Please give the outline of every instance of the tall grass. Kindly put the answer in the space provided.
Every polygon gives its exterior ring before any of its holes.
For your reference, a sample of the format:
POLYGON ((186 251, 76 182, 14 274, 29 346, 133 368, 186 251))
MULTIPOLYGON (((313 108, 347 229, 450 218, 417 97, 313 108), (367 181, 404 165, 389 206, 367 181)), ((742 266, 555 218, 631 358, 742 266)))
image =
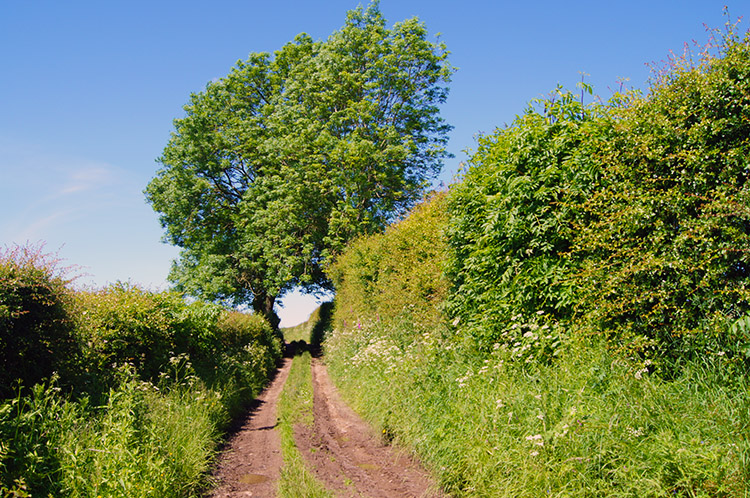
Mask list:
POLYGON ((173 497, 196 496, 205 485, 210 463, 220 436, 220 428, 227 420, 227 410, 220 402, 220 394, 207 389, 200 382, 173 386, 166 392, 161 392, 152 384, 131 377, 123 378, 121 385, 110 391, 107 403, 101 406, 90 406, 85 399, 72 401, 52 385, 36 384, 31 395, 10 400, 0 405, 0 431, 3 443, 2 474, 6 478, 15 476, 11 482, 2 482, 2 496, 24 496, 27 491, 31 496, 106 497, 173 497))
POLYGON ((231 313, 208 303, 186 303, 178 294, 152 293, 122 283, 93 292, 73 292, 47 264, 51 260, 21 249, 0 254, 0 365, 28 363, 23 369, 6 369, 0 377, 0 420, 0 496, 131 497, 198 497, 207 484, 208 471, 223 429, 232 417, 261 390, 281 353, 281 346, 267 322, 256 316, 231 313), (35 361, 54 356, 58 374, 42 368, 31 376, 35 361))
POLYGON ((510 353, 499 348, 487 358, 471 357, 434 333, 424 334, 405 348, 396 347, 387 328, 374 325, 363 330, 335 330, 329 338, 326 358, 333 376, 346 397, 362 415, 390 437, 415 448, 427 465, 437 474, 443 487, 454 496, 499 497, 578 496, 726 496, 750 496, 750 415, 747 377, 726 378, 721 361, 689 364, 679 378, 667 381, 649 373, 647 365, 614 357, 605 345, 570 343, 555 365, 513 362, 510 353))

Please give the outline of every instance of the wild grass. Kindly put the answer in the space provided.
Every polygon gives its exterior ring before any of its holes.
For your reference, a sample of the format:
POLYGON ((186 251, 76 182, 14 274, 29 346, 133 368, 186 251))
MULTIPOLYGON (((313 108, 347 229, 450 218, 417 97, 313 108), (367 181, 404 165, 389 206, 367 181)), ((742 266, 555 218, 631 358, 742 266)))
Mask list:
POLYGON ((206 478, 220 435, 220 429, 227 419, 227 410, 221 403, 219 392, 208 390, 200 381, 171 386, 167 392, 161 392, 152 384, 131 377, 123 378, 122 384, 110 391, 106 405, 96 407, 88 405, 85 400, 72 401, 52 385, 37 385, 30 396, 20 397, 0 405, 0 427, 5 452, 2 463, 4 475, 20 475, 11 483, 1 483, 2 496, 36 496, 43 495, 75 497, 174 497, 197 496, 206 483, 206 478))
POLYGON ((747 377, 733 374, 730 378, 720 360, 689 364, 680 377, 669 381, 649 373, 649 365, 614 356, 604 345, 568 343, 562 356, 553 364, 514 362, 509 354, 499 349, 486 357, 470 356, 436 333, 426 333, 402 349, 389 337, 393 332, 378 324, 358 330, 335 330, 330 337, 325 351, 330 371, 347 400, 376 427, 390 437, 414 448, 451 495, 479 497, 597 496, 648 497, 653 496, 720 497, 750 496, 750 403, 747 377))
POLYGON ((311 356, 308 351, 304 351, 294 357, 290 372, 279 401, 278 410, 278 425, 281 437, 281 445, 284 464, 282 468, 278 488, 279 496, 283 498, 300 498, 333 497, 306 467, 304 459, 296 445, 294 437, 295 426, 302 424, 312 427, 313 421, 313 391, 311 375, 311 356))
POLYGON ((257 316, 229 312, 213 304, 195 302, 188 304, 175 293, 153 293, 121 283, 99 291, 78 292, 68 289, 46 258, 20 249, 0 256, 0 365, 24 364, 24 368, 7 368, 0 377, 0 496, 131 497, 198 497, 206 486, 208 473, 221 433, 230 419, 260 390, 281 354, 280 342, 268 324, 257 316))

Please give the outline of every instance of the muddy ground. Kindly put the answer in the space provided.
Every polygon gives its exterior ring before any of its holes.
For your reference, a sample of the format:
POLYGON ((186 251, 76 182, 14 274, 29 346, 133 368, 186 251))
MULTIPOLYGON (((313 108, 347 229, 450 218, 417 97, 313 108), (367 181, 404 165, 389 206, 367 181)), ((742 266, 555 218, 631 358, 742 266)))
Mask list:
MULTIPOLYGON (((329 377, 324 361, 318 357, 312 360, 312 374, 314 393, 314 424, 311 428, 301 425, 295 427, 296 444, 312 472, 336 497, 443 497, 426 471, 406 452, 385 444, 379 436, 343 402, 329 377)), ((214 476, 219 485, 207 496, 211 498, 276 497, 276 484, 283 464, 280 447, 280 439, 276 424, 276 405, 289 373, 292 359, 287 357, 270 385, 259 397, 228 440, 219 460, 214 476)))

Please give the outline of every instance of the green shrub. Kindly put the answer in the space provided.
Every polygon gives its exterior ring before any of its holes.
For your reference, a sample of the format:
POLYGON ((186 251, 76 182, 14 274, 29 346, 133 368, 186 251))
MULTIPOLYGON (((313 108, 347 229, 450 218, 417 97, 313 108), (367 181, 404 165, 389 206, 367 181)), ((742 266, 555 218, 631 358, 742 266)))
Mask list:
POLYGON ((188 303, 177 293, 153 293, 122 282, 97 291, 71 291, 46 257, 26 248, 6 253, 0 262, 0 318, 3 367, 18 365, 15 371, 1 370, 3 393, 10 398, 0 404, 0 496, 130 497, 134 496, 171 497, 198 496, 207 483, 207 475, 222 430, 264 386, 281 354, 281 344, 273 330, 262 317, 228 311, 216 305, 202 302, 188 303), (12 382, 20 379, 28 389, 12 390, 12 382), (32 384, 45 377, 52 377, 49 382, 32 384))
POLYGON ((479 147, 472 157, 461 182, 451 187, 448 206, 450 220, 448 233, 449 251, 447 274, 451 283, 448 311, 463 334, 471 338, 479 349, 486 352, 496 343, 513 344, 523 337, 519 322, 538 321, 541 314, 550 323, 570 318, 576 298, 576 284, 572 277, 577 272, 577 262, 567 254, 576 235, 575 225, 583 215, 576 206, 597 190, 602 167, 600 150, 612 132, 611 107, 598 104, 585 106, 570 93, 559 90, 548 100, 538 101, 508 127, 479 139, 479 147))
POLYGON ((214 356, 196 365, 196 369, 205 381, 221 393, 222 401, 232 417, 237 416, 247 403, 255 397, 266 383, 282 356, 282 346, 277 334, 264 318, 258 315, 233 312, 227 312, 220 317, 217 334, 219 348, 214 351, 214 356))
MULTIPOLYGON (((114 385, 114 373, 117 367, 126 364, 132 365, 143 380, 157 381, 160 373, 169 362, 169 358, 183 352, 176 350, 178 326, 186 305, 178 294, 149 292, 127 283, 117 283, 101 290, 77 293, 77 332, 81 343, 85 346, 87 378, 99 381, 104 389, 114 385)), ((199 329, 196 333, 199 337, 203 331, 199 329)))
POLYGON ((587 199, 583 207, 590 220, 580 225, 574 251, 586 260, 582 272, 574 281, 582 291, 577 312, 592 333, 604 333, 616 346, 662 358, 671 363, 705 354, 706 347, 717 352, 728 346, 726 333, 732 321, 750 312, 750 187, 747 183, 750 162, 750 36, 740 39, 730 34, 719 48, 719 56, 709 57, 695 67, 678 64, 652 88, 649 97, 635 100, 621 111, 615 134, 610 138, 603 156, 604 164, 602 188, 587 199))
POLYGON ((443 232, 447 222, 444 193, 438 193, 415 208, 408 217, 390 227, 385 233, 363 237, 350 244, 330 269, 329 274, 336 288, 334 323, 336 327, 356 326, 366 320, 387 321, 398 319, 409 319, 420 330, 427 330, 436 326, 442 319, 440 308, 444 300, 448 285, 443 273, 446 246, 443 232))
POLYGON ((13 396, 13 384, 19 381, 28 388, 57 371, 64 376, 74 365, 77 358, 77 346, 73 334, 73 325, 69 311, 71 294, 66 286, 68 282, 57 267, 54 259, 36 247, 17 247, 0 252, 0 398, 13 396))
POLYGON ((281 354, 280 342, 264 319, 260 316, 228 311, 217 305, 198 301, 187 304, 179 294, 168 292, 149 292, 132 285, 119 283, 98 291, 78 293, 78 334, 86 355, 87 378, 95 385, 91 392, 105 390, 115 385, 114 373, 119 365, 132 365, 139 378, 157 384, 171 369, 170 365, 188 363, 198 376, 210 386, 217 386, 230 381, 234 387, 226 393, 237 398, 230 403, 235 411, 242 404, 241 400, 257 391, 267 378, 281 354))

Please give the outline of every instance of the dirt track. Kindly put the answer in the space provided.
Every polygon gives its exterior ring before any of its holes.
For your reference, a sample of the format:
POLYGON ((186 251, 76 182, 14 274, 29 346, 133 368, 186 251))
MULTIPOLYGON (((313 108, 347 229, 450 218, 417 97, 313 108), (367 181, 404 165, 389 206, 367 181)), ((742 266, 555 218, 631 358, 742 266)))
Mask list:
MULTIPOLYGON (((295 428, 295 437, 298 448, 307 461, 308 467, 321 482, 338 497, 442 497, 425 471, 404 453, 382 443, 369 426, 358 417, 341 399, 329 377, 324 363, 319 358, 313 358, 312 373, 314 392, 314 424, 312 428, 301 425, 295 428)), ((213 498, 256 497, 276 497, 276 484, 282 463, 278 431, 274 429, 276 422, 276 404, 289 372, 292 359, 287 359, 272 383, 260 396, 256 407, 251 410, 241 429, 232 436, 218 466, 215 476, 221 485, 209 496, 213 498)))
POLYGON ((242 424, 229 439, 215 472, 219 485, 209 496, 213 498, 274 497, 276 492, 276 482, 279 478, 281 466, 283 462, 280 447, 280 435, 275 428, 277 423, 276 412, 277 403, 290 370, 292 359, 286 358, 270 385, 256 399, 242 424))

